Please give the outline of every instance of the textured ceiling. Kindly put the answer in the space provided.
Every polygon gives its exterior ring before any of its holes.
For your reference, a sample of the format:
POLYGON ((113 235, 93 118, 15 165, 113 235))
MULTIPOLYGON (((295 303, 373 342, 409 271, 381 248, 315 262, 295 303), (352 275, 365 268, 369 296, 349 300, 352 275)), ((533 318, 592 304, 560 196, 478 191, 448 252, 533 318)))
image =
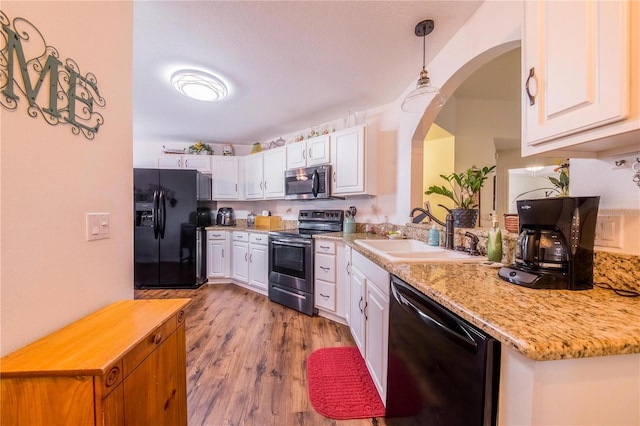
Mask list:
POLYGON ((414 27, 420 20, 435 19, 435 29, 426 39, 427 62, 439 51, 480 5, 482 1, 290 1, 286 2, 264 1, 136 1, 134 5, 134 68, 133 73, 134 139, 136 143, 202 140, 206 142, 244 144, 262 141, 346 116, 348 112, 368 109, 394 101, 418 76, 422 59, 422 39, 414 35, 414 27), (225 101, 210 103, 192 100, 177 93, 167 81, 171 73, 182 67, 208 70, 226 81, 230 87, 230 95, 225 101))

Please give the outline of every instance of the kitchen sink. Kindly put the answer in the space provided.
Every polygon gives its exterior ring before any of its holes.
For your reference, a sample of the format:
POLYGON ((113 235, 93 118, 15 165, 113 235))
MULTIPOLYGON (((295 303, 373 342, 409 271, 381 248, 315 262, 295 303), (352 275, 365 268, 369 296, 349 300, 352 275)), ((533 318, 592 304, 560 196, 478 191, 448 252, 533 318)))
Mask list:
POLYGON ((430 246, 422 241, 410 239, 398 240, 381 240, 355 240, 355 244, 364 248, 391 262, 406 263, 445 262, 476 263, 486 261, 486 257, 480 256, 472 256, 463 252, 448 250, 438 246, 430 246))

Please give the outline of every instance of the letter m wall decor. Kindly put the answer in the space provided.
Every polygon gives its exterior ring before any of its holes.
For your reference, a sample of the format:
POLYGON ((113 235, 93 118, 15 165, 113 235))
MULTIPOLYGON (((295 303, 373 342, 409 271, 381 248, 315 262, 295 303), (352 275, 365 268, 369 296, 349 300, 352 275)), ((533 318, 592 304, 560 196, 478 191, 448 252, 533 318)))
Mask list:
POLYGON ((17 110, 19 106, 27 104, 27 113, 34 118, 40 116, 50 125, 66 124, 71 126, 72 134, 82 134, 88 139, 93 139, 100 126, 105 122, 103 116, 94 109, 106 107, 106 101, 99 93, 96 75, 89 73, 82 75, 76 62, 69 58, 62 62, 56 48, 48 45, 39 30, 27 20, 19 17, 11 20, 0 10, 0 23, 2 27, 0 42, 0 103, 6 110, 17 110))

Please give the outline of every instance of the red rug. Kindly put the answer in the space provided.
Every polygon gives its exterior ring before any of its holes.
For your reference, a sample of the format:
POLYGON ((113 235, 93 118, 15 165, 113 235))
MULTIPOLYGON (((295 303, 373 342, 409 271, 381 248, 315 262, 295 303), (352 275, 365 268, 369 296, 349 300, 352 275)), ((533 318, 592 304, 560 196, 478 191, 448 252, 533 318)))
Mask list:
POLYGON ((309 396, 313 408, 319 413, 326 417, 339 420, 381 417, 385 415, 385 408, 381 400, 357 347, 335 347, 316 350, 309 357, 307 361, 307 372, 309 396))

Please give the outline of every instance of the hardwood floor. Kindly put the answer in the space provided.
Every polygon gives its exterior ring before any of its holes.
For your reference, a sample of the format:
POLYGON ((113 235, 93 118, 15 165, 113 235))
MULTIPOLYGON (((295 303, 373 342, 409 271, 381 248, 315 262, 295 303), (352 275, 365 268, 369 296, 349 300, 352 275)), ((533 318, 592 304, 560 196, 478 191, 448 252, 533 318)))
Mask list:
POLYGON ((187 367, 187 389, 189 425, 342 425, 346 426, 385 425, 384 419, 334 420, 323 417, 314 410, 308 399, 306 372, 306 358, 315 350, 323 347, 355 345, 348 327, 320 317, 310 317, 269 301, 267 297, 232 284, 203 285, 199 290, 135 290, 135 298, 176 298, 187 297, 193 299, 187 308, 186 327, 187 367))

